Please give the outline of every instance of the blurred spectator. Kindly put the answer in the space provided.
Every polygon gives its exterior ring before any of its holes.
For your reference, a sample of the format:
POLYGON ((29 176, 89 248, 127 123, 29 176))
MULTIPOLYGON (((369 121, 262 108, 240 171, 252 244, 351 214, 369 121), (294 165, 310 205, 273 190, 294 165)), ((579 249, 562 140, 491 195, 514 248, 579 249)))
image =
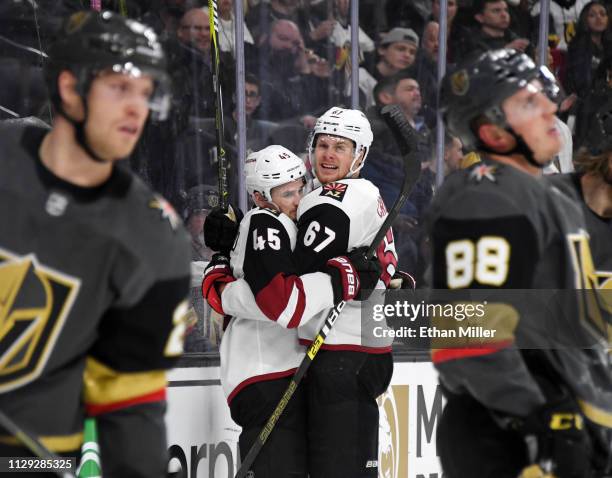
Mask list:
MULTIPOLYGON (((469 38, 471 34, 470 29, 463 25, 459 21, 455 21, 459 8, 456 0, 448 0, 447 5, 447 63, 452 64, 464 58, 469 49, 469 38)), ((440 0, 432 0, 432 12, 430 19, 439 24, 440 10, 440 0)), ((427 25, 423 33, 423 42, 425 42, 425 37, 427 34, 427 25)))
POLYGON ((400 27, 413 29, 419 35, 422 33, 425 21, 431 13, 429 0, 414 0, 410 1, 402 0, 387 0, 384 7, 387 15, 387 22, 389 27, 400 27))
MULTIPOLYGON (((234 17, 233 8, 234 5, 233 0, 219 0, 218 4, 219 24, 219 46, 221 51, 230 53, 235 59, 235 34, 236 22, 234 17)), ((244 33, 244 44, 254 45, 254 40, 246 24, 243 19, 244 33)))
MULTIPOLYGON (((328 91, 328 104, 346 104, 350 101, 351 91, 351 39, 350 16, 350 0, 331 0, 321 3, 311 10, 312 14, 310 18, 311 29, 306 38, 306 45, 313 49, 319 56, 326 59, 333 68, 328 91), (325 10, 320 7, 327 6, 325 10)), ((375 45, 373 41, 359 25, 358 31, 359 53, 359 64, 373 64, 375 53, 375 45)), ((361 67, 359 76, 360 96, 360 104, 370 106, 374 103, 372 93, 373 87, 376 81, 361 67)))
MULTIPOLYGON (((168 56, 168 68, 174 84, 173 106, 170 121, 163 123, 152 123, 148 126, 136 157, 132 159, 132 165, 154 188, 163 193, 179 211, 185 191, 199 184, 215 184, 217 180, 216 147, 216 138, 214 125, 215 103, 211 66, 208 8, 193 8, 186 11, 180 20, 176 38, 169 39, 165 45, 168 56), (146 164, 138 164, 140 158, 146 158, 146 164)), ((222 93, 230 98, 233 81, 233 64, 230 57, 221 59, 222 73, 221 78, 229 83, 222 82, 222 93)), ((230 188, 234 193, 237 186, 235 178, 229 174, 230 188)), ((232 152, 231 144, 226 147, 229 158, 232 152)), ((229 165, 231 171, 232 164, 231 159, 229 165)))
POLYGON ((416 54, 419 44, 419 37, 412 29, 400 28, 395 28, 388 32, 381 34, 381 39, 379 43, 378 52, 380 58, 373 71, 371 72, 375 79, 379 81, 383 78, 392 76, 409 67, 414 64, 416 54))
POLYGON ((185 225, 191 237, 192 253, 191 261, 209 261, 213 253, 204 243, 203 228, 204 222, 210 210, 218 205, 219 201, 218 189, 214 186, 204 184, 200 184, 191 188, 187 191, 182 214, 185 225))
MULTIPOLYGON (((179 21, 179 25, 177 31, 177 36, 179 40, 183 45, 187 45, 198 50, 203 54, 210 55, 210 26, 208 12, 201 8, 193 8, 186 11, 179 21)), ((211 62, 209 57, 208 63, 211 62)))
MULTIPOLYGON (((330 38, 332 44, 338 48, 342 48, 350 44, 351 37, 350 24, 350 14, 349 10, 350 4, 350 0, 334 0, 334 5, 335 21, 333 24, 333 29, 330 38)), ((373 53, 375 48, 373 40, 359 27, 358 29, 359 41, 359 51, 362 56, 367 53, 373 53)))
POLYGON ((416 129, 418 136, 417 157, 425 166, 417 183, 393 225, 396 238, 396 246, 400 259, 400 268, 409 271, 415 271, 419 260, 419 255, 417 245, 420 241, 421 233, 419 222, 433 195, 434 176, 432 171, 426 167, 431 153, 430 142, 430 132, 419 115, 421 104, 419 86, 413 75, 408 70, 384 79, 376 85, 375 94, 377 106, 368 109, 367 116, 371 123, 374 135, 374 141, 361 175, 371 181, 378 187, 386 205, 393 204, 400 191, 403 177, 403 159, 391 132, 380 114, 381 108, 391 104, 398 104, 411 126, 416 129))
POLYGON ((326 105, 328 79, 331 74, 329 63, 305 48, 303 39, 296 24, 288 20, 279 20, 274 22, 269 35, 265 36, 263 42, 258 48, 257 55, 246 59, 246 68, 261 80, 261 103, 258 118, 277 121, 315 113, 326 105))
POLYGON ((606 52, 612 51, 612 27, 609 20, 608 10, 603 2, 598 0, 587 3, 580 14, 576 30, 576 35, 569 44, 567 58, 567 73, 566 84, 568 91, 574 92, 580 97, 585 97, 589 92, 596 71, 606 52))
POLYGON ((425 27, 423 34, 421 45, 417 53, 414 67, 418 84, 421 85, 421 92, 424 108, 422 113, 428 126, 434 127, 436 120, 435 112, 437 108, 437 86, 439 38, 439 24, 434 21, 429 21, 425 27))
POLYGON ((184 195, 181 209, 185 225, 191 236, 192 256, 192 272, 191 305, 197 317, 197 322, 194 328, 188 331, 185 342, 185 352, 203 352, 216 351, 221 331, 219 326, 213 319, 210 308, 202 296, 201 289, 202 266, 194 263, 201 261, 208 262, 214 252, 205 246, 203 235, 203 224, 210 210, 218 204, 218 191, 215 186, 204 184, 199 184, 189 189, 184 195))
POLYGON ((479 51, 484 51, 503 48, 512 48, 524 52, 532 56, 533 50, 530 45, 530 41, 525 38, 519 38, 514 32, 510 30, 510 16, 507 4, 505 0, 476 0, 474 7, 474 19, 479 23, 479 28, 475 31, 471 40, 471 45, 470 52, 479 51))
POLYGON ((298 28, 302 37, 308 34, 310 30, 309 23, 309 19, 306 13, 303 9, 299 8, 300 4, 300 0, 270 0, 269 3, 264 1, 259 3, 248 11, 245 20, 255 41, 256 46, 260 44, 263 37, 271 32, 274 23, 280 20, 288 20, 294 23, 298 28))
MULTIPOLYGON (((463 152, 463 146, 461 140, 457 137, 452 135, 447 131, 445 129, 444 136, 444 155, 443 159, 444 163, 444 175, 446 176, 455 171, 462 169, 462 163, 464 155, 463 152)), ((433 153, 431 162, 434 166, 436 164, 435 157, 435 150, 432 148, 433 153)), ((435 166, 431 169, 435 171, 435 166)))
POLYGON ((576 113, 575 146, 575 150, 588 145, 586 144, 592 120, 603 105, 609 105, 612 101, 612 52, 608 52, 607 56, 600 64, 593 81, 593 85, 588 95, 579 101, 576 113))
MULTIPOLYGON (((245 77, 245 105, 246 127, 246 144, 247 150, 256 151, 260 150, 270 144, 269 139, 277 124, 269 121, 255 119, 257 111, 261 102, 260 83, 257 77, 253 74, 247 73, 245 77)), ((225 128, 225 132, 227 140, 230 144, 237 145, 238 140, 237 121, 237 113, 235 105, 231 117, 226 117, 225 128)))
MULTIPOLYGON (((213 117, 215 113, 215 98, 211 62, 211 46, 209 16, 207 8, 193 8, 186 11, 180 20, 177 32, 177 41, 170 40, 166 43, 169 59, 169 70, 175 86, 175 93, 180 97, 184 107, 188 109, 189 115, 201 118, 206 117, 213 117)), ((231 97, 234 81, 233 61, 229 53, 221 53, 221 70, 222 91, 225 96, 224 100, 231 97)))
MULTIPOLYGON (((563 52, 566 52, 569 44, 572 40, 576 33, 576 23, 582 10, 589 0, 556 0, 549 3, 550 13, 553 20, 550 31, 555 33, 558 38, 557 48, 563 52)), ((538 1, 533 4, 530 11, 532 16, 538 17, 540 10, 540 2, 538 1)))
POLYGON ((185 8, 186 0, 155 0, 149 11, 142 16, 141 21, 154 29, 160 39, 164 41, 176 34, 180 19, 185 12, 185 8))

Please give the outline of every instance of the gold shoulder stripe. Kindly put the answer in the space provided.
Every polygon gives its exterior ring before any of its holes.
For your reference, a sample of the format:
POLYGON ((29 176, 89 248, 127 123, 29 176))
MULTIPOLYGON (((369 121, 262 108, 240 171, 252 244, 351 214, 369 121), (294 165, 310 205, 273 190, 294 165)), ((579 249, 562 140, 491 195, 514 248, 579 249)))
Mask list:
MULTIPOLYGON (((37 437, 43 445, 51 451, 59 453, 65 453, 77 450, 81 447, 83 440, 83 435, 82 431, 74 434, 62 436, 41 436, 37 437)), ((11 446, 23 446, 20 440, 13 436, 0 435, 0 443, 11 446)))
POLYGON ((84 385, 85 403, 95 405, 103 405, 132 399, 155 392, 166 387, 167 383, 166 375, 163 370, 131 373, 126 373, 113 370, 94 359, 88 356, 84 376, 84 385))

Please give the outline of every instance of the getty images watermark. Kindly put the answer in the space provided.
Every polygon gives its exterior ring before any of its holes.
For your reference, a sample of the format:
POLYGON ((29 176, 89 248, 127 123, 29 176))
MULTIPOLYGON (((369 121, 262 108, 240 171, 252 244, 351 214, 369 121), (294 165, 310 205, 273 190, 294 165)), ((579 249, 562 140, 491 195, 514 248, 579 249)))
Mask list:
POLYGON ((497 330, 480 325, 473 325, 473 319, 483 319, 486 315, 487 300, 481 303, 427 303, 423 300, 419 303, 413 303, 406 300, 398 300, 392 303, 373 305, 372 319, 376 322, 382 322, 386 323, 388 319, 398 319, 406 321, 411 325, 400 325, 393 328, 386 327, 382 325, 374 327, 373 332, 374 336, 380 338, 384 337, 429 338, 459 338, 463 337, 474 338, 490 338, 496 335, 497 330), (431 323, 427 325, 420 325, 424 318, 434 322, 440 319, 453 320, 457 322, 462 322, 467 319, 467 324, 449 327, 441 327, 431 323))
POLYGON ((531 289, 473 289, 435 290, 391 290, 386 293, 375 291, 370 299, 361 304, 362 336, 364 343, 373 343, 387 341, 392 337, 394 344, 403 344, 412 349, 452 348, 500 346, 510 344, 518 348, 537 349, 557 349, 594 348, 605 350, 612 344, 612 339, 609 335, 612 329, 612 289, 555 290, 531 289))

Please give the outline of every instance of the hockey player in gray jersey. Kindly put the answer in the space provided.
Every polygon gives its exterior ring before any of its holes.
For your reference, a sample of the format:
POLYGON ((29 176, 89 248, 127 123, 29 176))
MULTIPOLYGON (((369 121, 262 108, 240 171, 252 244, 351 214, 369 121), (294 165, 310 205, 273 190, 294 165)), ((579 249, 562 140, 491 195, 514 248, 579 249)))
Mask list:
MULTIPOLYGON (((365 288, 372 288, 380 272, 374 259, 354 264, 349 256, 330 258, 322 271, 299 275, 292 257, 297 235, 296 212, 306 186, 306 170, 302 160, 282 146, 274 145, 249 155, 245 169, 247 189, 257 206, 247 213, 241 221, 238 236, 231 252, 231 271, 226 259, 217 255, 206 270, 202 293, 217 312, 233 316, 223 336, 220 349, 221 361, 221 379, 234 421, 243 427, 240 437, 241 455, 246 453, 274 408, 305 353, 305 348, 298 343, 297 328, 322 310, 331 307, 335 301, 353 299, 365 281, 365 288), (363 277, 364 272, 372 278, 363 277), (221 291, 223 300, 218 299, 221 291)), ((300 387, 291 401, 274 432, 251 470, 257 477, 307 477, 306 402, 305 389, 300 387)))
MULTIPOLYGON (((591 286, 584 281, 592 260, 580 205, 539 178, 542 169, 560 149, 561 141, 555 127, 556 104, 551 100, 558 89, 551 74, 544 68, 537 68, 528 56, 510 49, 486 52, 446 76, 440 89, 445 122, 450 132, 481 154, 482 162, 448 177, 434 200, 427 223, 432 247, 433 289, 451 289, 465 298, 468 289, 484 291, 497 299, 487 304, 484 324, 497 332, 473 346, 432 341, 432 355, 447 401, 437 431, 438 450, 445 475, 450 478, 515 478, 519 476, 554 476, 558 478, 596 478, 610 472, 610 432, 612 424, 612 381, 605 342, 605 322, 598 307, 582 307, 578 297, 593 297, 591 286), (540 309, 536 297, 555 291, 557 299, 540 309), (503 289, 534 289, 526 301, 517 300, 517 294, 503 289)), ((450 319, 448 327, 460 327, 460 322, 450 319)))
MULTIPOLYGON (((160 478, 166 475, 167 447, 164 421, 166 384, 165 369, 172 367, 182 352, 189 285, 189 240, 172 208, 126 168, 119 167, 117 161, 130 155, 150 113, 163 117, 169 102, 164 54, 153 32, 144 25, 111 13, 79 12, 67 19, 49 53, 46 73, 55 115, 52 129, 22 124, 0 126, 0 304, 0 410, 54 453, 78 456, 83 439, 84 415, 96 416, 104 477, 135 477, 160 478)), ((16 432, 0 428, 0 456, 34 456, 16 432)), ((50 476, 26 472, 20 476, 50 476)))

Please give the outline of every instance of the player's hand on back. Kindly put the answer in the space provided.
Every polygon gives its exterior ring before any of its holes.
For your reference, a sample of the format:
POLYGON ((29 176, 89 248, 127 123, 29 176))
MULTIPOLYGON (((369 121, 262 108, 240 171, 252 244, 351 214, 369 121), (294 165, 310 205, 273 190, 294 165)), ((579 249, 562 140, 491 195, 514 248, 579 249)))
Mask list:
POLYGON ((366 300, 374 289, 381 275, 381 267, 377 258, 366 258, 365 253, 367 248, 363 247, 355 250, 344 256, 335 257, 327 261, 326 268, 326 272, 332 277, 332 284, 334 291, 334 302, 337 303, 341 300, 366 300))
POLYGON ((203 228, 204 238, 206 246, 215 251, 228 255, 232 248, 238 232, 240 222, 244 216, 242 212, 239 208, 230 206, 226 209, 217 206, 212 209, 206 218, 203 228))
POLYGON ((229 259, 225 256, 221 254, 215 254, 212 258, 204 272, 204 277, 202 283, 202 294, 212 308, 218 313, 224 315, 221 298, 221 294, 225 285, 236 280, 232 273, 229 259))

